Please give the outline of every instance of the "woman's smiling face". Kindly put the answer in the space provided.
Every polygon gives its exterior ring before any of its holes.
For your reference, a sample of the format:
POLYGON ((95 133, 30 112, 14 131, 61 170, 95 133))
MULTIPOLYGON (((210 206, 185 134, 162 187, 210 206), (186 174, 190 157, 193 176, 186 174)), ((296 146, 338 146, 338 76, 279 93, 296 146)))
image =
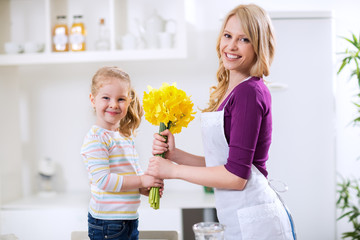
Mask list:
POLYGON ((235 16, 231 16, 225 26, 223 34, 220 41, 220 46, 221 58, 223 62, 224 67, 230 71, 235 71, 248 76, 250 73, 250 69, 254 63, 256 58, 254 50, 252 45, 249 39, 245 34, 240 23, 239 19, 235 16))

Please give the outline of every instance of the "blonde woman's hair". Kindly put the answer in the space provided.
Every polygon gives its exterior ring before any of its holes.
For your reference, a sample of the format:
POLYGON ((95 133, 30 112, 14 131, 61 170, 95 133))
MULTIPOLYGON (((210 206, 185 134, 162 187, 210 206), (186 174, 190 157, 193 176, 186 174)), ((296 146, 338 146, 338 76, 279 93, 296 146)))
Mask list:
POLYGON ((130 103, 127 112, 126 116, 120 121, 119 132, 126 137, 128 137, 135 134, 135 130, 139 127, 142 117, 144 113, 138 96, 131 84, 130 78, 128 74, 117 67, 103 67, 98 70, 93 77, 91 87, 91 92, 94 97, 98 94, 99 89, 108 81, 112 79, 118 79, 127 83, 129 87, 129 91, 130 103))
POLYGON ((220 45, 221 40, 226 25, 230 17, 236 16, 240 22, 242 29, 252 45, 255 53, 255 61, 250 70, 250 76, 253 76, 262 78, 269 75, 270 67, 274 57, 275 49, 275 38, 271 21, 264 9, 254 4, 249 4, 247 5, 239 5, 228 13, 223 22, 217 41, 216 49, 219 60, 219 67, 217 73, 217 86, 212 86, 210 89, 210 99, 207 108, 201 111, 206 112, 215 111, 219 104, 219 102, 224 96, 227 90, 229 82, 229 70, 225 69, 221 58, 220 45))

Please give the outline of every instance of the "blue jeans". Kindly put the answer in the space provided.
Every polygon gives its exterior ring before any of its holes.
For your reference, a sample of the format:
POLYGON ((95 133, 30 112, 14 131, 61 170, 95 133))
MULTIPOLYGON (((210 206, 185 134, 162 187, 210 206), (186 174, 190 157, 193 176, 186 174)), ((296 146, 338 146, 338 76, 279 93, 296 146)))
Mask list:
POLYGON ((138 240, 139 235, 138 226, 138 220, 108 220, 96 219, 92 217, 90 213, 88 213, 88 235, 91 240, 103 240, 107 239, 118 240, 138 240))

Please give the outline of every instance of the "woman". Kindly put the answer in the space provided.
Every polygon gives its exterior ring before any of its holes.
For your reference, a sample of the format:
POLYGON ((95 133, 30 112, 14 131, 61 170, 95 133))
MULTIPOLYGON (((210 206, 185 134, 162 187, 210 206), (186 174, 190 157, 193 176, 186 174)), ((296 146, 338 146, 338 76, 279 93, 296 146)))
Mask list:
POLYGON ((211 93, 208 107, 202 113, 201 122, 205 157, 196 156, 176 148, 173 135, 167 130, 160 134, 168 137, 168 143, 158 134, 154 134, 153 154, 157 154, 167 151, 166 158, 151 157, 147 173, 159 178, 170 179, 182 179, 193 183, 215 188, 216 207, 219 221, 226 226, 225 235, 226 240, 237 239, 275 240, 284 239, 296 239, 295 234, 292 228, 292 222, 285 207, 269 185, 267 179, 266 163, 271 142, 272 125, 270 92, 264 83, 263 76, 267 76, 274 54, 275 42, 270 18, 263 9, 253 4, 248 5, 241 5, 229 12, 224 22, 219 35, 216 47, 219 59, 219 68, 217 74, 218 83, 211 93))

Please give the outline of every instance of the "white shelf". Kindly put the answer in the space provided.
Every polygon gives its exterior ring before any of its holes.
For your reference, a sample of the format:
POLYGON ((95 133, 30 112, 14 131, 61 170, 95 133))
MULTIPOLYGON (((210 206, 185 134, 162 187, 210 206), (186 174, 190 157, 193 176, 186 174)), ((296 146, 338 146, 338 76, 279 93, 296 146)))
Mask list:
POLYGON ((187 53, 186 40, 186 23, 184 13, 184 0, 177 0, 170 3, 165 0, 154 0, 150 1, 144 0, 107 0, 103 1, 91 0, 78 0, 74 1, 66 0, 30 0, 26 2, 10 0, 0 1, 0 8, 7 9, 6 14, 0 15, 0 29, 3 34, 0 37, 0 66, 8 66, 46 64, 98 62, 112 61, 174 59, 185 58, 187 53), (147 48, 138 44, 136 50, 123 50, 120 39, 127 34, 132 34, 138 43, 141 39, 139 31, 155 10, 165 23, 170 20, 175 23, 176 28, 173 33, 173 46, 169 48, 147 48), (51 51, 52 41, 51 31, 55 23, 56 16, 61 15, 67 16, 68 27, 72 24, 72 15, 83 15, 86 31, 86 52, 71 52, 59 53, 51 51), (45 52, 39 53, 5 54, 4 47, 5 42, 11 42, 23 44, 28 42, 45 43, 45 52), (105 18, 105 22, 109 32, 110 51, 95 51, 95 43, 98 38, 98 22, 100 18, 105 18))
POLYGON ((332 17, 332 12, 328 11, 272 11, 270 12, 269 13, 269 17, 270 16, 272 20, 276 20, 293 19, 328 19, 332 17))
POLYGON ((186 57, 186 51, 180 51, 177 49, 145 49, 143 50, 127 50, 105 51, 91 51, 79 52, 57 53, 37 53, 29 54, 31 53, 15 54, 4 54, 0 55, 0 66, 24 65, 45 64, 73 63, 80 62, 98 62, 117 61, 140 60, 150 60, 173 59, 178 59, 186 57))

